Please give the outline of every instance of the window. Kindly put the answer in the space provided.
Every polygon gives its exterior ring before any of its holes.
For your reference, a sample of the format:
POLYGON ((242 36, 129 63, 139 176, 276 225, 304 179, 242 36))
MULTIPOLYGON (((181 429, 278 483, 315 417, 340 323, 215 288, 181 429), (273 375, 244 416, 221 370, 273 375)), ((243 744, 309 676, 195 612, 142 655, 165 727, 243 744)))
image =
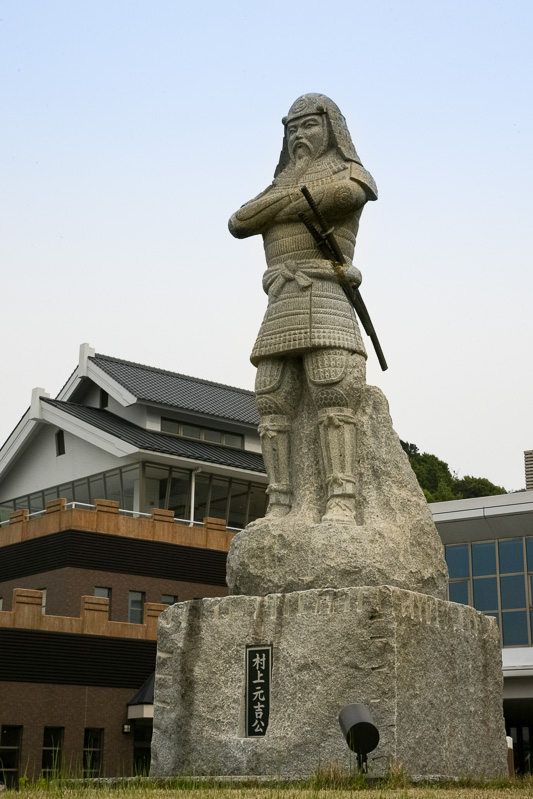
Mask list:
POLYGON ((46 777, 51 777, 58 774, 61 770, 61 762, 64 727, 44 727, 42 758, 42 774, 46 777))
POLYGON ((163 604, 172 605, 178 602, 178 596, 173 595, 169 595, 163 594, 162 597, 161 601, 163 604))
POLYGON ((128 597, 128 623, 143 624, 143 613, 145 597, 144 592, 130 591, 128 597))
POLYGON ((446 560, 449 572, 450 579, 470 577, 470 573, 468 545, 462 545, 460 546, 450 546, 446 547, 446 560))
POLYGON ((111 613, 111 607, 112 589, 107 587, 100 587, 96 586, 94 589, 94 596, 97 597, 109 598, 109 617, 111 613))
POLYGON ((22 738, 22 726, 13 726, 3 725, 0 729, 0 778, 5 784, 8 789, 18 790, 20 754, 20 750, 22 738))
POLYGON ((84 778, 88 778, 99 777, 101 773, 102 761, 103 739, 104 730, 99 728, 85 728, 84 735, 83 766, 83 774, 84 778))
POLYGON ((449 589, 449 600, 473 605, 476 609, 496 619, 504 647, 531 645, 533 625, 533 538, 511 538, 494 541, 476 542, 470 544, 446 546, 446 559, 450 574, 449 589))
POLYGON ((86 504, 90 504, 90 500, 88 479, 86 478, 74 482, 74 500, 79 503, 86 504))
POLYGON ((55 435, 56 451, 56 456, 60 456, 65 454, 65 445, 64 430, 58 430, 55 435))
POLYGON ((212 428, 205 428, 162 417, 161 422, 161 431, 167 433, 205 441, 211 443, 221 444, 230 447, 243 449, 244 445, 244 436, 241 434, 228 432, 212 428))

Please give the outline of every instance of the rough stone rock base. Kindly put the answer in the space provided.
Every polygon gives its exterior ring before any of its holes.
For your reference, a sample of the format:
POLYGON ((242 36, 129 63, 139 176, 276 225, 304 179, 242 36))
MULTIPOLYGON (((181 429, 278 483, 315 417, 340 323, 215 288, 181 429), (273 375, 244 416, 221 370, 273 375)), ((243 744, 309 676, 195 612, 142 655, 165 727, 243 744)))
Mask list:
POLYGON ((445 778, 469 775, 493 777, 507 774, 507 755, 502 707, 502 667, 498 634, 495 622, 472 608, 391 586, 320 589, 261 597, 233 596, 184 602, 170 608, 160 615, 152 749, 152 775, 169 776, 183 772, 294 777, 308 776, 318 768, 337 763, 348 769, 354 765, 337 720, 342 706, 360 702, 368 706, 381 735, 378 747, 369 757, 369 774, 384 775, 391 763, 400 763, 411 778, 445 778), (245 646, 273 644, 273 661, 270 721, 265 737, 244 738, 245 646))
POLYGON ((386 399, 379 389, 367 385, 362 392, 356 424, 357 451, 355 472, 356 488, 356 513, 350 523, 320 522, 325 506, 325 476, 321 471, 322 460, 317 438, 316 411, 311 407, 308 392, 303 390, 301 407, 294 424, 291 454, 291 472, 294 491, 292 510, 286 517, 272 519, 266 518, 255 521, 233 538, 227 562, 227 579, 230 594, 259 596, 277 592, 285 593, 326 587, 336 588, 387 584, 445 599, 448 577, 442 545, 426 500, 393 427, 386 399))

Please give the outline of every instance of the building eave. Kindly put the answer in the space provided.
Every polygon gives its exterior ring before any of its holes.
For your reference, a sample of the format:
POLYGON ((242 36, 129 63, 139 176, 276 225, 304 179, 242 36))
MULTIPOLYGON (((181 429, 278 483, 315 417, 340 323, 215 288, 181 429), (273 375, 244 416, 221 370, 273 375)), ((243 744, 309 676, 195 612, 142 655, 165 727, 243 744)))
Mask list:
POLYGON ((77 437, 117 457, 122 457, 139 452, 137 447, 70 415, 59 408, 41 402, 41 418, 43 422, 56 426, 77 437))

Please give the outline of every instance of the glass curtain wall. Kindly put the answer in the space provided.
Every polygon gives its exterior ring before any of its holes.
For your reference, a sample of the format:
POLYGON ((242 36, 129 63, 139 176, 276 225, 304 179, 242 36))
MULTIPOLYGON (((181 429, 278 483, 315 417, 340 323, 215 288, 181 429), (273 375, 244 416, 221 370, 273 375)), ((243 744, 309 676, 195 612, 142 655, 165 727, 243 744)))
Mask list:
MULTIPOLYGON (((267 498, 264 485, 234 478, 224 477, 203 472, 194 474, 194 521, 202 522, 205 517, 224 519, 229 527, 242 528, 248 523, 265 515, 267 498)), ((189 521, 191 517, 192 474, 191 470, 184 470, 147 463, 145 467, 145 495, 148 508, 157 507, 173 510, 176 519, 189 521)))
MULTIPOLYGON (((154 508, 171 509, 178 520, 190 521, 193 474, 191 470, 175 468, 152 463, 144 463, 115 469, 20 497, 0 505, 0 522, 8 519, 11 511, 28 507, 31 513, 44 510, 49 501, 63 497, 69 502, 73 501, 93 505, 96 499, 109 499, 119 502, 119 508, 132 511, 149 512, 154 508)), ((229 527, 241 529, 255 519, 265 515, 267 501, 264 485, 245 480, 214 475, 203 471, 194 474, 194 521, 201 523, 206 516, 224 519, 229 527)))
POLYGON ((446 546, 446 558, 450 577, 449 588, 450 601, 468 604, 496 619, 500 629, 503 646, 527 646, 532 644, 533 618, 533 538, 515 538, 446 546))
POLYGON ((58 498, 64 498, 69 502, 73 501, 85 504, 94 504, 96 499, 109 499, 118 501, 120 508, 133 511, 139 510, 141 469, 139 464, 119 468, 49 488, 5 502, 0 504, 0 521, 7 520, 12 511, 28 507, 30 514, 45 510, 47 503, 58 498))

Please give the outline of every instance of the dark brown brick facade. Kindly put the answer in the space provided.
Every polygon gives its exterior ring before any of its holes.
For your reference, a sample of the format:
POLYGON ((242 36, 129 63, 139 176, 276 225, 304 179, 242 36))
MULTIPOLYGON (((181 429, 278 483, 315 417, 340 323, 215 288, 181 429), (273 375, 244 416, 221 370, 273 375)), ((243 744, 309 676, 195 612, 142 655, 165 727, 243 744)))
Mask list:
POLYGON ((3 596, 3 610, 12 610, 12 593, 15 588, 27 588, 47 591, 46 614, 75 617, 80 615, 81 596, 92 595, 96 586, 112 588, 110 620, 126 622, 128 618, 128 591, 139 591, 145 593, 145 601, 160 603, 163 594, 178 596, 180 602, 197 598, 223 596, 227 595, 227 588, 220 586, 142 576, 72 568, 65 568, 28 576, 0 583, 0 596, 3 596))
POLYGON ((124 735, 122 727, 127 720, 127 703, 136 691, 125 689, 92 686, 60 685, 33 683, 2 682, 0 686, 0 725, 19 725, 23 727, 19 776, 27 775, 29 779, 36 779, 41 769, 41 763, 44 726, 64 727, 62 769, 74 776, 81 774, 83 761, 84 728, 104 728, 104 742, 103 776, 131 775, 133 771, 133 732, 124 735))
POLYGON ((96 511, 65 509, 64 499, 49 504, 47 515, 28 522, 27 512, 14 513, 10 526, 2 528, 0 539, 0 595, 3 599, 0 666, 4 681, 0 683, 0 724, 23 727, 19 775, 37 778, 41 769, 44 727, 64 727, 62 769, 74 776, 82 774, 84 734, 86 728, 104 729, 102 776, 130 775, 134 772, 135 728, 149 734, 151 720, 127 720, 128 704, 155 666, 155 630, 163 594, 177 596, 179 601, 228 594, 224 582, 225 560, 232 536, 221 521, 206 519, 203 529, 174 524, 170 512, 154 510, 151 519, 119 516, 117 503, 100 500, 96 511), (129 591, 144 593, 145 624, 127 624, 129 591), (107 599, 93 599, 95 587, 111 588, 111 611, 107 622, 107 599), (34 592, 46 589, 46 618, 40 613, 42 597, 34 592), (132 732, 123 734, 123 724, 130 723, 132 732), (13 590, 19 590, 13 604, 13 590))

